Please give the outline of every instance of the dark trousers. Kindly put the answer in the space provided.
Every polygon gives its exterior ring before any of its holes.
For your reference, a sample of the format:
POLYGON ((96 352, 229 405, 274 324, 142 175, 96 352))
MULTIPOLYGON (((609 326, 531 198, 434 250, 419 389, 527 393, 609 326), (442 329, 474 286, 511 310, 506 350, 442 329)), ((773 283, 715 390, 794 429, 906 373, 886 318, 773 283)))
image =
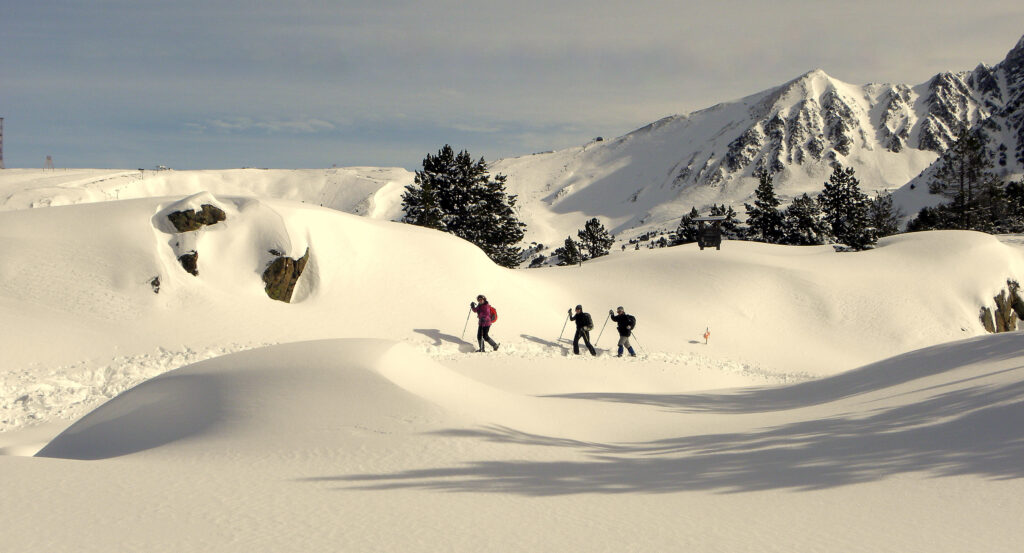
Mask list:
POLYGON ((485 342, 491 345, 495 349, 497 349, 497 344, 494 340, 489 337, 489 332, 490 326, 479 326, 477 336, 479 347, 478 351, 484 351, 484 344, 485 342))
POLYGON ((585 344, 590 353, 596 356, 596 350, 591 344, 589 338, 589 331, 583 328, 577 328, 573 343, 573 348, 574 354, 580 354, 579 345, 579 341, 582 337, 585 344))

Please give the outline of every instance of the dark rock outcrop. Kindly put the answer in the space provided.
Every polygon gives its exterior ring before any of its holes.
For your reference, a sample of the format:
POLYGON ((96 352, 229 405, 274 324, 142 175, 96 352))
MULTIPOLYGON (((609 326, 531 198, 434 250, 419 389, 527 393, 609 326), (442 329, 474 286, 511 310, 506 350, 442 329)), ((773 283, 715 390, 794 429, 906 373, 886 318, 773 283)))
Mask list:
POLYGON ((980 313, 980 319, 986 331, 990 333, 995 333, 996 331, 992 311, 989 307, 982 307, 980 313))
POLYGON ((178 261, 186 271, 195 276, 198 276, 198 251, 192 251, 178 257, 178 261))
POLYGON ((267 268, 262 275, 267 295, 272 299, 289 303, 298 280, 302 273, 309 259, 310 253, 308 246, 304 255, 298 259, 294 259, 284 256, 278 256, 267 268))
POLYGON ((224 211, 217 207, 210 204, 203 204, 200 213, 192 209, 174 212, 168 215, 168 218, 178 232, 188 232, 197 230, 205 226, 212 225, 227 219, 224 211))
POLYGON ((1019 293, 1020 287, 1018 282, 1013 280, 1008 280, 1009 297, 1010 305, 1013 310, 1017 315, 1019 319, 1024 320, 1024 300, 1022 300, 1019 293))
POLYGON ((1011 279, 1007 280, 1007 289, 1001 291, 994 299, 996 307, 994 311, 990 308, 983 306, 980 313, 981 322, 987 331, 991 333, 1008 332, 1017 330, 1018 320, 1024 320, 1024 302, 1019 293, 1020 287, 1017 281, 1011 279))
POLYGON ((995 317, 996 332, 1004 332, 1015 331, 1017 326, 1017 316, 1013 311, 1011 305, 1011 301, 1008 297, 1005 290, 994 298, 996 305, 996 309, 994 313, 995 317))

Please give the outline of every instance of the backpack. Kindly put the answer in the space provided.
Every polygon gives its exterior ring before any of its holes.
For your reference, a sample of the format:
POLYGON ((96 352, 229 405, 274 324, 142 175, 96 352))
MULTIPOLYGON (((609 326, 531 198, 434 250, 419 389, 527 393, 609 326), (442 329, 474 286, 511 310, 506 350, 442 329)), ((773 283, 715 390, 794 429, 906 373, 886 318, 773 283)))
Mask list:
POLYGON ((492 323, 496 322, 498 319, 497 311, 494 307, 489 305, 490 317, 492 323))
POLYGON ((635 329, 636 325, 636 321, 635 317, 631 315, 627 315, 627 324, 631 329, 635 329))

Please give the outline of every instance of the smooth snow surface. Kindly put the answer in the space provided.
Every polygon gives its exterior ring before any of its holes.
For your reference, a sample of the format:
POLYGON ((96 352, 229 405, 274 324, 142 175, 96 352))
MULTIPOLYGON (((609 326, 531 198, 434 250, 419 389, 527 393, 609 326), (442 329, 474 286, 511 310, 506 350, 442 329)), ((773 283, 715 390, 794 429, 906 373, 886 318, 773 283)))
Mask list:
POLYGON ((963 232, 931 232, 893 237, 860 254, 726 241, 719 252, 691 247, 619 252, 577 267, 511 271, 496 267, 476 247, 447 235, 288 199, 286 186, 267 196, 209 189, 34 209, 11 207, 0 213, 0 349, 0 463, 4 551, 751 551, 1012 552, 1024 542, 1024 345, 1018 332, 988 336, 979 323, 978 310, 1024 270, 1020 240, 963 232), (296 257, 309 247, 310 259, 290 305, 268 299, 260 275, 276 252, 296 257), (565 311, 579 303, 593 315, 600 356, 572 356, 565 311), (223 208, 228 220, 182 236, 166 224, 166 213, 207 203, 223 208), (477 353, 468 303, 483 292, 500 312, 492 333, 499 350, 477 353), (614 357, 615 325, 604 326, 608 309, 620 305, 637 317, 637 358, 614 357), (186 246, 198 252, 198 277, 185 272, 176 258, 186 246))

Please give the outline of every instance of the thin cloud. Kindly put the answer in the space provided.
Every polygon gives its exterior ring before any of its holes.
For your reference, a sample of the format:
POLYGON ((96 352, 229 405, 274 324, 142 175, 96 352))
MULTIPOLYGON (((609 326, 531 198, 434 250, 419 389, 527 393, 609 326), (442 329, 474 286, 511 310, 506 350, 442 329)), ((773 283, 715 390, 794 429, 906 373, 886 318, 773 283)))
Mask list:
POLYGON ((243 117, 238 118, 214 119, 202 124, 190 123, 189 127, 202 132, 208 130, 226 133, 245 133, 254 132, 304 134, 315 134, 335 131, 338 127, 335 123, 315 118, 290 120, 265 120, 261 121, 243 117))
POLYGON ((240 3, 236 0, 182 0, 175 2, 109 0, 81 5, 61 0, 9 2, 0 21, 6 56, 0 59, 0 116, 6 117, 5 160, 10 167, 54 153, 71 165, 114 163, 138 152, 160 162, 173 154, 182 168, 209 166, 217 154, 254 156, 273 151, 274 161, 245 158, 244 163, 287 167, 311 162, 315 153, 340 164, 416 166, 424 153, 454 142, 491 159, 582 144, 596 136, 615 137, 669 115, 691 112, 777 86, 815 67, 850 83, 889 82, 920 84, 939 71, 957 71, 999 61, 1021 36, 1024 4, 1005 0, 977 0, 969 4, 874 0, 843 4, 805 0, 724 0, 717 2, 637 0, 629 4, 588 0, 497 2, 385 0, 299 0, 285 5, 240 3), (104 158, 87 144, 103 144, 127 154, 104 158), (198 156, 190 141, 202 136, 216 138, 198 156), (297 137, 321 139, 322 153, 297 137), (147 144, 166 145, 175 152, 143 150, 147 144))

